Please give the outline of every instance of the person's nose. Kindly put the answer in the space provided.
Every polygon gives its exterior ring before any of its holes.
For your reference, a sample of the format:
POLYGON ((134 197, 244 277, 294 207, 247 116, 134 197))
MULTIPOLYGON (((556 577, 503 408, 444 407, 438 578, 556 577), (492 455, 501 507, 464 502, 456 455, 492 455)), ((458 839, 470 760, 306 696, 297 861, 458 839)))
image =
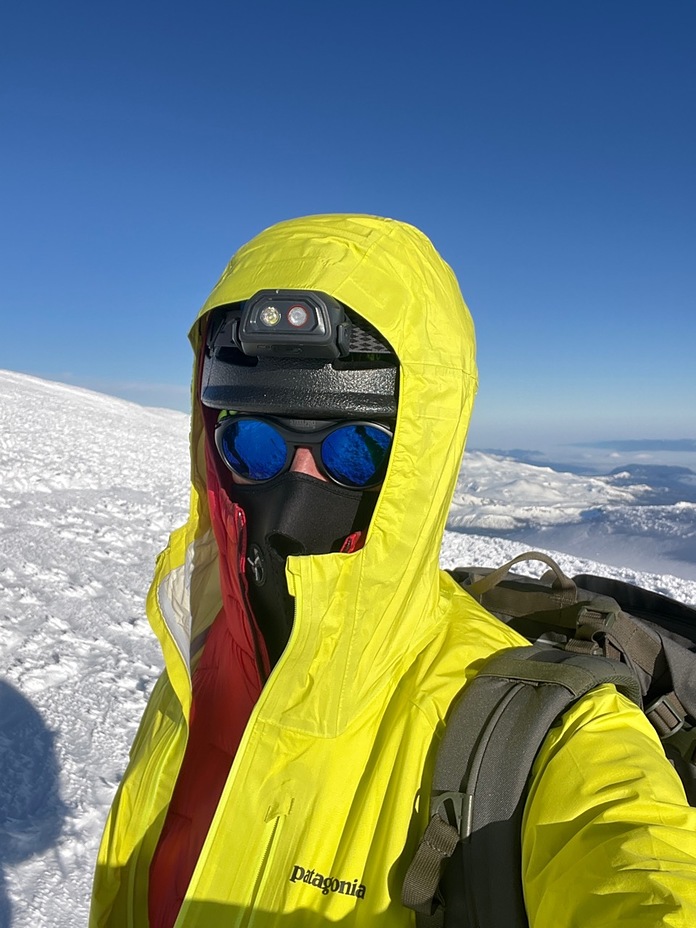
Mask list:
POLYGON ((323 481, 327 479, 318 469, 313 455, 309 448, 303 447, 298 447, 296 451, 290 467, 291 471, 308 475, 323 481))

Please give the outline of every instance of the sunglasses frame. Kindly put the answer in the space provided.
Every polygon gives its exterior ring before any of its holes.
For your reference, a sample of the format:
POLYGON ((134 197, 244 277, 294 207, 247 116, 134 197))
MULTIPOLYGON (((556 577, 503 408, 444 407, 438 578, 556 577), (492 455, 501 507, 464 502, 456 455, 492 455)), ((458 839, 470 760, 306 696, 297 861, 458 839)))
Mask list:
POLYGON ((308 448, 311 452, 318 469, 332 483, 344 488, 358 490, 368 490, 378 488, 383 481, 391 450, 391 443, 383 464, 377 473, 380 478, 362 486, 338 480, 327 469, 322 457, 321 448, 324 440, 331 434, 341 428, 352 426, 368 426, 388 435, 393 442, 394 430, 381 422, 366 420, 339 419, 328 422, 324 420, 291 420, 306 427, 311 424, 318 427, 309 430, 289 427, 283 420, 269 416, 249 414, 228 415, 218 421, 215 427, 215 442, 220 456, 225 465, 235 476, 256 484, 268 483, 289 470, 298 448, 308 448), (286 450, 286 458, 280 470, 271 477, 264 479, 251 478, 237 471, 230 463, 224 451, 223 441, 225 433, 232 425, 241 421, 259 421, 269 425, 284 439, 286 450))

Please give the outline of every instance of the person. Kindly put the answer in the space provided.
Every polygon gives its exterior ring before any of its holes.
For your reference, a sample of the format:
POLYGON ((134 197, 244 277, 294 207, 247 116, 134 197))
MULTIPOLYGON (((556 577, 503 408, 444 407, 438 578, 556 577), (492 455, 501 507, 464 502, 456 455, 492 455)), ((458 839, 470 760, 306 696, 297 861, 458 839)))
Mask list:
MULTIPOLYGON (((477 387, 474 328, 454 274, 424 235, 406 223, 369 216, 329 215, 285 221, 259 234, 232 258, 189 333, 195 354, 191 448, 191 515, 159 557, 146 611, 163 650, 165 670, 152 693, 106 825, 97 861, 90 921, 92 928, 178 928, 297 925, 406 926, 415 918, 399 901, 403 877, 427 822, 434 757, 452 701, 486 656, 526 642, 473 601, 439 566, 439 551, 477 387)), ((576 703, 545 741, 533 771, 522 836, 524 896, 531 928, 625 924, 637 928, 696 925, 696 816, 643 713, 606 684, 576 703)))

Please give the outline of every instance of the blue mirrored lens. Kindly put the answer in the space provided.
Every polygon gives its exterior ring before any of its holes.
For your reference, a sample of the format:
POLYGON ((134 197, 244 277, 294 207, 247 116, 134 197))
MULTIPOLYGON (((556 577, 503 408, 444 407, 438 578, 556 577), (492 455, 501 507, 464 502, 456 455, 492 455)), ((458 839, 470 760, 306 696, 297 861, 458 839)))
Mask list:
POLYGON ((359 424, 341 426, 329 434, 322 443, 322 461, 329 475, 341 483, 357 487, 365 487, 381 481, 392 441, 390 434, 372 426, 359 424))
POLYGON ((268 480, 280 473, 285 463, 287 453, 285 441, 271 424, 257 420, 239 420, 226 427, 221 440, 221 451, 232 469, 242 477, 253 480, 268 480))

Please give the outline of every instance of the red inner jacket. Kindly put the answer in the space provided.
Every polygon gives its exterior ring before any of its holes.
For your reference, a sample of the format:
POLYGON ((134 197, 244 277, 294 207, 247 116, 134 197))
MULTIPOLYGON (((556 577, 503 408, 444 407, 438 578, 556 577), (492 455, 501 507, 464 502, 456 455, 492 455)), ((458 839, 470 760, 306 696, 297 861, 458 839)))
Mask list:
POLYGON ((188 744, 159 841, 150 868, 149 901, 149 920, 151 928, 171 928, 177 917, 246 725, 269 671, 269 662, 264 642, 247 607, 242 565, 244 554, 244 514, 221 490, 216 468, 207 450, 208 498, 213 528, 220 554, 220 574, 223 606, 210 629, 202 656, 193 676, 193 693, 188 744))

